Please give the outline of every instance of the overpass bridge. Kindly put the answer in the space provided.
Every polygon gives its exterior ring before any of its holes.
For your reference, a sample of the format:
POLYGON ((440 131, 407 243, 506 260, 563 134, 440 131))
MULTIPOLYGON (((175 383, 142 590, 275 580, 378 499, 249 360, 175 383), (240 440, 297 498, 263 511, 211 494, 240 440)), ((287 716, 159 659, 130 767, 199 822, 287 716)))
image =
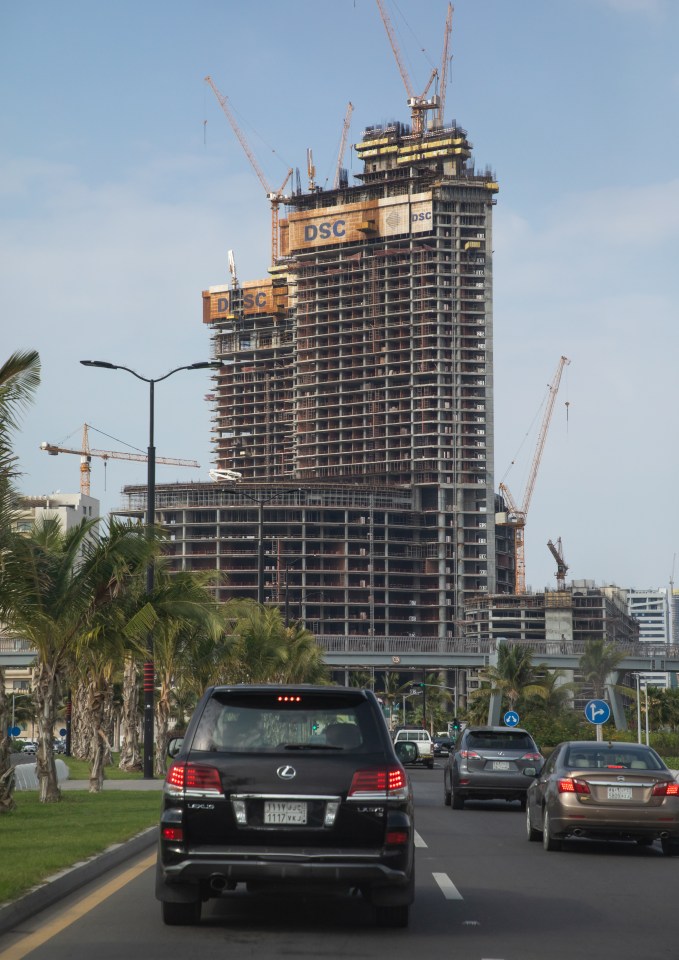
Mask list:
MULTIPOLYGON (((516 640, 504 639, 377 637, 319 635, 315 638, 324 651, 324 660, 331 669, 351 671, 366 669, 384 671, 479 669, 497 663, 497 647, 503 643, 520 645, 531 649, 534 664, 543 664, 550 669, 577 670, 586 648, 586 641, 516 640)), ((608 694, 616 727, 626 729, 626 723, 621 696, 615 688, 626 673, 679 672, 679 647, 638 642, 617 645, 624 657, 607 679, 608 694)), ((0 668, 26 668, 34 661, 35 653, 28 641, 17 639, 0 639, 0 668)), ((499 698, 491 698, 490 722, 499 723, 500 709, 499 698)))

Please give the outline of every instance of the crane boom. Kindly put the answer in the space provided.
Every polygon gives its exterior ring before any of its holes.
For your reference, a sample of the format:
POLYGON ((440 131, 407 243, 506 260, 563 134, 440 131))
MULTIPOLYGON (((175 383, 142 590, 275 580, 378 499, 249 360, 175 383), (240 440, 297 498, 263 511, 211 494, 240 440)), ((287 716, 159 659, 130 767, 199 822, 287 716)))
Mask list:
POLYGON ((333 189, 338 189, 340 182, 340 175, 344 156, 349 128, 353 111, 353 104, 349 101, 345 116, 338 154, 338 157, 333 185, 333 189))
POLYGON ((278 207, 280 203, 286 203, 290 198, 284 195, 283 191, 294 171, 290 168, 282 185, 278 190, 273 190, 268 182, 232 112, 228 102, 228 98, 220 93, 209 74, 204 80, 209 84, 240 143, 257 176, 265 191, 267 198, 271 202, 272 224, 271 251, 273 265, 277 261, 279 249, 279 218, 278 207))
POLYGON ((382 0, 376 0, 383 23, 406 90, 408 104, 411 109, 412 130, 415 135, 421 135, 424 130, 424 110, 439 110, 440 99, 437 94, 427 100, 426 95, 434 79, 438 74, 438 69, 434 68, 427 84, 422 93, 418 96, 414 93, 409 75, 403 62, 392 24, 382 0))
POLYGON ((556 571, 557 586, 559 590, 565 590, 565 578, 569 568, 564 559, 563 552, 563 548, 561 538, 558 538, 556 546, 550 539, 547 543, 549 549, 557 563, 557 573, 556 571))
POLYGON ((444 117, 448 69, 449 55, 449 44, 452 28, 453 6, 449 2, 447 13, 444 35, 444 43, 440 75, 438 116, 439 126, 443 127, 444 123, 444 117))
MULTIPOLYGON (((68 448, 52 444, 45 441, 40 444, 40 449, 51 455, 57 455, 61 453, 73 454, 81 457, 80 476, 80 491, 82 495, 90 496, 90 461, 93 456, 104 460, 115 459, 144 462, 148 461, 147 455, 140 453, 133 453, 117 451, 90 449, 88 437, 88 427, 86 423, 83 428, 83 437, 81 449, 68 448)), ((199 468, 200 464, 194 460, 160 457, 155 457, 155 463, 194 468, 199 468)))
POLYGON ((564 367, 571 363, 567 357, 561 356, 555 376, 549 387, 549 395, 535 450, 521 506, 517 507, 509 488, 502 482, 498 485, 508 507, 507 520, 497 521, 499 525, 508 525, 514 527, 515 559, 515 594, 524 594, 526 589, 525 574, 525 527, 527 516, 552 414, 564 367))

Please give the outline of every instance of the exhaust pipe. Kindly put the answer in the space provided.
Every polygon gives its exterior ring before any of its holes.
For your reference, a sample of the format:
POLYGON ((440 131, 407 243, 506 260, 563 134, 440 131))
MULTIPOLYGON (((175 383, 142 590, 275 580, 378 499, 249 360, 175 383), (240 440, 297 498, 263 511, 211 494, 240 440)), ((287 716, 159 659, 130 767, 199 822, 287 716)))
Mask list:
POLYGON ((670 837, 670 833, 667 831, 662 831, 660 834, 660 839, 667 839, 670 837))
POLYGON ((583 830, 580 828, 576 828, 571 831, 571 835, 575 837, 579 837, 583 836, 583 830))
POLYGON ((221 893, 225 888, 227 884, 227 880, 223 875, 215 874, 210 878, 209 883, 210 888, 214 891, 221 893))

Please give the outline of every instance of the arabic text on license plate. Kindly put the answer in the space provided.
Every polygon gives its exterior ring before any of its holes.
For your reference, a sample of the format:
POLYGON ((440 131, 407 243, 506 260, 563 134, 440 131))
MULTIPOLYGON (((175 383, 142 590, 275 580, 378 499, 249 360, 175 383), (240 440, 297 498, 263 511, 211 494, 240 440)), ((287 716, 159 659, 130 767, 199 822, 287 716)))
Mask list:
POLYGON ((632 800, 632 787, 623 786, 619 787, 612 786, 608 788, 608 799, 615 800, 632 800))
POLYGON ((507 761, 493 761, 493 770, 510 770, 510 763, 507 761))
POLYGON ((265 801, 264 806, 264 824, 288 824, 303 825, 307 823, 307 806, 305 802, 271 801, 265 801))

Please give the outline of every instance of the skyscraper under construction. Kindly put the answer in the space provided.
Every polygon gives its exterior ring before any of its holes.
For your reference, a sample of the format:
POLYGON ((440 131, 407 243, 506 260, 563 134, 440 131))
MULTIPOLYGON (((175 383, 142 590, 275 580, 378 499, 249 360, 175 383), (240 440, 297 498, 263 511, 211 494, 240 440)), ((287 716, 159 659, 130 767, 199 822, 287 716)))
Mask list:
MULTIPOLYGON (((354 149, 364 168, 351 186, 345 173, 333 189, 310 188, 274 198, 275 260, 266 279, 238 282, 212 287, 203 293, 203 319, 210 332, 213 355, 224 363, 212 388, 215 483, 162 485, 156 491, 158 517, 174 531, 169 550, 176 568, 216 568, 228 575, 220 596, 251 596, 277 603, 319 635, 458 637, 466 598, 496 591, 495 501, 493 475, 492 266, 492 211, 498 186, 490 172, 476 172, 466 131, 419 101, 410 122, 369 127, 354 149), (278 219, 278 203, 285 203, 286 215, 278 219)), ((142 488, 127 488, 132 510, 142 488)))

